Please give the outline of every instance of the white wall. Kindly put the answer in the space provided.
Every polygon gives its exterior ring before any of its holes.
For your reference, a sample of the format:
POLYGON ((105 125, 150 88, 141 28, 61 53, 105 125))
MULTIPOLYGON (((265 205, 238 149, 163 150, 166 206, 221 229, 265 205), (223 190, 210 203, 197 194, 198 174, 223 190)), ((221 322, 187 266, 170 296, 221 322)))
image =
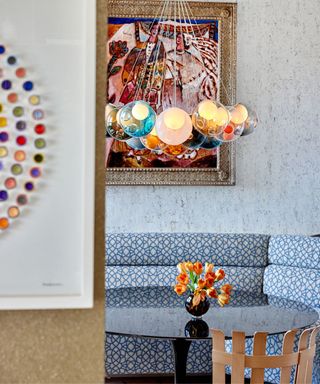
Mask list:
POLYGON ((237 144, 237 178, 235 187, 109 187, 107 191, 107 231, 112 232, 121 231, 125 232, 180 231, 287 233, 320 233, 320 121, 319 117, 320 101, 320 0, 238 0, 238 100, 255 108, 260 118, 259 130, 253 135, 241 139, 237 144))

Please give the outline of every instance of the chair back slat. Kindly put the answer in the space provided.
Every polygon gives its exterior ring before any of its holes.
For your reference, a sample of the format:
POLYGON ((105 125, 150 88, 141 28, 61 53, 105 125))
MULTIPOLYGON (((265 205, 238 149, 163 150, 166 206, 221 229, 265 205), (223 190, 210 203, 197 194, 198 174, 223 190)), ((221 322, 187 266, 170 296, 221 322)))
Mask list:
MULTIPOLYGON (((218 330, 213 329, 212 332, 213 341, 212 346, 212 354, 214 357, 215 351, 220 352, 225 352, 225 336, 223 332, 219 330, 218 330)), ((225 384, 225 364, 222 364, 214 361, 214 359, 213 358, 212 373, 212 383, 215 384, 225 384)))
POLYGON ((243 332, 234 331, 232 334, 232 371, 231 384, 237 384, 244 383, 244 379, 245 357, 245 333, 243 332))
POLYGON ((320 330, 320 326, 305 330, 301 335, 298 348, 300 353, 300 361, 296 371, 295 383, 298 384, 311 383, 312 381, 313 358, 314 358, 316 347, 316 339, 317 335, 320 330))
POLYGON ((244 384, 244 368, 250 368, 252 372, 251 377, 251 384, 260 384, 264 382, 264 369, 269 368, 280 368, 281 371, 280 384, 290 384, 292 368, 296 367, 295 384, 310 384, 312 381, 312 371, 313 361, 316 350, 316 339, 317 335, 320 331, 320 326, 305 330, 302 333, 299 340, 298 351, 294 353, 294 340, 298 330, 292 330, 287 332, 284 337, 282 351, 282 355, 266 355, 266 349, 267 333, 259 332, 255 334, 254 338, 253 355, 246 355, 245 350, 245 332, 234 331, 232 335, 232 353, 225 352, 225 337, 223 332, 219 330, 212 330, 213 344, 212 352, 213 372, 213 384, 225 384, 225 365, 231 365, 231 384, 244 384))
MULTIPOLYGON (((285 355, 293 353, 295 337, 297 332, 298 331, 294 329, 287 332, 286 333, 284 337, 282 350, 282 354, 285 355)), ((291 373, 292 371, 292 367, 284 367, 281 369, 280 384, 286 384, 290 382, 291 373)))
POLYGON ((298 384, 302 384, 306 382, 307 371, 308 365, 308 358, 306 354, 302 353, 304 351, 308 348, 308 342, 310 335, 310 329, 305 329, 302 333, 300 337, 298 346, 298 350, 300 354, 299 364, 297 368, 296 373, 295 383, 298 384))
MULTIPOLYGON (((266 351, 266 349, 267 333, 261 332, 257 332, 254 336, 253 355, 254 356, 252 357, 265 355, 266 351)), ((251 384, 260 384, 264 382, 264 368, 254 368, 252 369, 251 378, 251 384)))
MULTIPOLYGON (((319 326, 315 328, 314 328, 311 334, 309 342, 309 348, 312 349, 312 348, 316 349, 316 338, 320 330, 320 326, 319 326)), ((312 357, 309 361, 306 378, 306 382, 312 382, 312 375, 313 363, 313 359, 312 357)))

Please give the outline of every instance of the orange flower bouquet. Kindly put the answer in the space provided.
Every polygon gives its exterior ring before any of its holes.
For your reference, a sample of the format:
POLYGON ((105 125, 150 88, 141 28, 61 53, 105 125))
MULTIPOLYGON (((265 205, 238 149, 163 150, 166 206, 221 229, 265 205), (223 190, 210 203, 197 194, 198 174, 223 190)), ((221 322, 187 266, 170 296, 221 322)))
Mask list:
POLYGON ((190 293, 185 303, 187 311, 196 317, 200 317, 207 312, 210 306, 210 302, 207 297, 209 297, 217 300, 220 306, 223 306, 229 303, 232 285, 228 284, 224 284, 219 288, 215 288, 214 285, 224 279, 225 273, 223 269, 214 270, 214 264, 206 263, 204 269, 201 262, 198 261, 194 263, 188 261, 177 264, 177 267, 179 271, 179 274, 176 279, 177 283, 174 288, 175 292, 179 295, 181 295, 188 291, 190 293))

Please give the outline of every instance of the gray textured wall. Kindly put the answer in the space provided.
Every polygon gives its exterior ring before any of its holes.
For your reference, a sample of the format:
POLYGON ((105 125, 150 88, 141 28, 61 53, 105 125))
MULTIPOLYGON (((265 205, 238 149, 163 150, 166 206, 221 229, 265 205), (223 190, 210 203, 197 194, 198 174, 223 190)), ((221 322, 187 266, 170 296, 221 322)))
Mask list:
POLYGON ((237 143, 237 181, 235 187, 110 187, 107 191, 107 230, 128 232, 179 231, 290 233, 320 233, 320 88, 320 0, 238 0, 238 100, 256 108, 260 118, 259 131, 237 143))

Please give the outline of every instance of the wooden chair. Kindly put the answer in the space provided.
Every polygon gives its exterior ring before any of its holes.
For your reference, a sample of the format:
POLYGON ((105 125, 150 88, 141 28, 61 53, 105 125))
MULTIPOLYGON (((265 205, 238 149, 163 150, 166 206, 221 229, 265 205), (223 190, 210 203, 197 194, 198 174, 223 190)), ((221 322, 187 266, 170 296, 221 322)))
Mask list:
POLYGON ((317 334, 320 330, 320 326, 317 327, 304 330, 301 335, 299 340, 298 351, 294 352, 294 342, 297 330, 292 330, 287 332, 284 337, 282 349, 282 355, 266 355, 266 343, 268 334, 263 332, 258 332, 254 335, 253 348, 253 355, 245 355, 245 332, 234 331, 232 335, 232 353, 225 352, 225 336, 223 332, 219 330, 212 330, 213 343, 212 352, 212 359, 213 365, 212 372, 213 384, 225 384, 225 366, 228 365, 232 367, 231 384, 244 384, 244 372, 245 368, 251 368, 251 384, 264 384, 264 369, 269 368, 281 368, 280 384, 289 384, 293 366, 296 367, 295 378, 295 384, 312 384, 312 369, 316 346, 316 338, 317 334))

